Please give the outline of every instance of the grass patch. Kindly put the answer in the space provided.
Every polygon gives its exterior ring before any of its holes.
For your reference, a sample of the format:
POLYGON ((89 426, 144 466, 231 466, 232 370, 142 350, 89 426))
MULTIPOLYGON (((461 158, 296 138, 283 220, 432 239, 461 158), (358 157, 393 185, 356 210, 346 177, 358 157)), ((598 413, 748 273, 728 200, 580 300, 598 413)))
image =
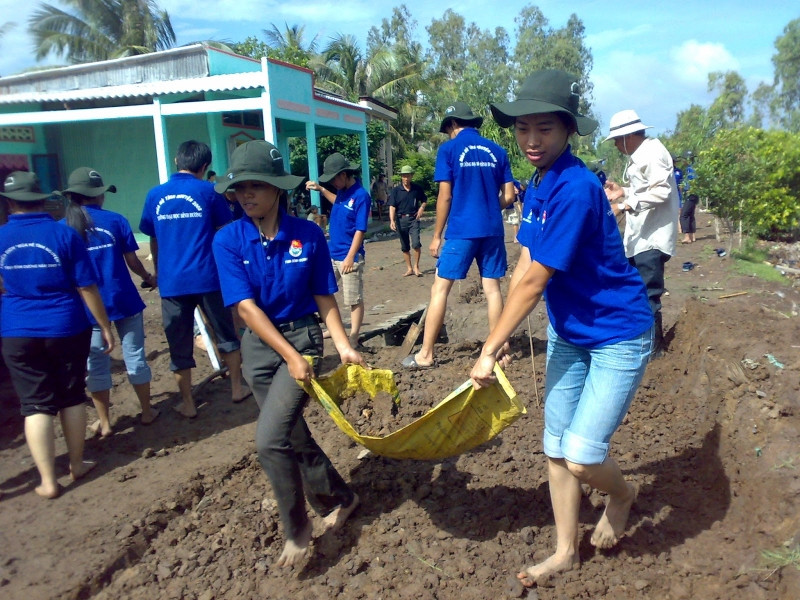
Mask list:
POLYGON ((787 547, 776 550, 762 550, 761 555, 765 570, 769 571, 768 578, 773 574, 785 567, 793 567, 800 571, 800 544, 793 547, 787 547))
POLYGON ((765 263, 769 257, 768 253, 765 250, 758 248, 751 238, 747 238, 742 248, 732 251, 731 255, 734 261, 733 268, 737 273, 747 276, 753 276, 766 281, 789 284, 789 280, 771 265, 765 263))

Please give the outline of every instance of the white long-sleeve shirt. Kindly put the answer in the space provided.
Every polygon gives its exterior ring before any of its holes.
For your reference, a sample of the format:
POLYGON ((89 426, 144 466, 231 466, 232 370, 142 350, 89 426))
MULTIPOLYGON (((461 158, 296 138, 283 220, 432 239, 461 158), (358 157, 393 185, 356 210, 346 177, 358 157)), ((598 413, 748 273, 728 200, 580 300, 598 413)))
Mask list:
POLYGON ((631 161, 625 171, 630 184, 623 188, 625 203, 632 208, 626 214, 626 225, 624 235, 625 254, 628 258, 648 250, 657 249, 672 256, 675 252, 679 211, 679 198, 671 155, 660 141, 654 138, 646 138, 630 157, 631 161))

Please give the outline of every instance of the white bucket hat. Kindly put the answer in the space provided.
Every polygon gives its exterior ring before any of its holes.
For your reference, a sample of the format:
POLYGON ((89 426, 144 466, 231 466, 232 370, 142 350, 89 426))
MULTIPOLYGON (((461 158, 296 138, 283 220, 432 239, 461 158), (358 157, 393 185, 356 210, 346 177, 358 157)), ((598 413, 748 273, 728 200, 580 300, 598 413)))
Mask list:
POLYGON ((615 113, 611 118, 609 135, 604 141, 610 140, 614 138, 645 130, 653 126, 644 125, 635 111, 631 109, 627 109, 615 113))

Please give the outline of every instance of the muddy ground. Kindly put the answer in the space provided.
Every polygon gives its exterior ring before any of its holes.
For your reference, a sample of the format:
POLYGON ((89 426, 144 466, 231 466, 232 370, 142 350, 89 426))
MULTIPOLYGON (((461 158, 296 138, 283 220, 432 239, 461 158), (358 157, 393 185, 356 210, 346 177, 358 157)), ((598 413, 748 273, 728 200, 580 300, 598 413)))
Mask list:
MULTIPOLYGON (((11 599, 67 598, 212 600, 223 598, 464 599, 509 598, 800 599, 800 316, 800 288, 734 274, 729 261, 716 255, 712 228, 703 214, 697 244, 681 246, 667 267, 669 296, 664 299, 670 351, 651 365, 629 415, 614 439, 612 452, 625 474, 642 487, 624 539, 613 551, 596 552, 587 540, 602 511, 603 496, 589 490, 582 504, 581 570, 558 576, 527 592, 513 577, 520 568, 546 557, 554 545, 554 529, 541 444, 545 323, 543 307, 538 308, 512 341, 517 360, 506 373, 529 412, 494 440, 458 457, 438 462, 390 460, 362 453, 314 403, 305 412, 314 434, 363 502, 343 531, 315 539, 313 559, 292 573, 271 566, 284 544, 270 487, 253 454, 255 403, 231 404, 228 381, 216 379, 198 391, 199 418, 188 422, 170 409, 177 402, 155 293, 146 296, 147 347, 154 372, 153 398, 162 415, 151 427, 138 425, 136 400, 117 360, 112 396, 116 435, 87 441, 86 455, 100 465, 80 484, 69 483, 62 439, 58 440, 60 479, 66 492, 51 502, 32 493, 38 479, 24 440, 14 393, 3 380, 0 449, 0 597, 11 599), (688 272, 680 268, 687 260, 696 266, 688 272)), ((402 385, 417 392, 404 398, 404 416, 434 404, 465 380, 486 332, 485 306, 475 272, 452 292, 447 321, 448 344, 438 346, 438 369, 402 374, 402 385)), ((398 240, 388 237, 368 245, 367 326, 426 303, 432 278, 434 260, 423 255, 424 278, 404 278, 398 240)), ((398 353, 378 336, 366 341, 371 365, 396 368, 398 353)), ((195 382, 212 372, 208 360, 198 350, 195 382)), ((333 369, 337 361, 328 348, 324 368, 333 369)), ((511 262, 518 250, 508 234, 511 262)), ((430 239, 429 227, 422 236, 425 249, 430 239)))

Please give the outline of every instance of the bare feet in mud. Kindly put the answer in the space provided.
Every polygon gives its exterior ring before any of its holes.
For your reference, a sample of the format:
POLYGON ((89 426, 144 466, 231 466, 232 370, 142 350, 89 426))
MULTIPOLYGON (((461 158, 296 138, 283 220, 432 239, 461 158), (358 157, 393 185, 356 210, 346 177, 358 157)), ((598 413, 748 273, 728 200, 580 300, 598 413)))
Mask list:
POLYGON ((183 416, 187 418, 192 419, 196 417, 197 413, 196 409, 193 405, 182 402, 182 403, 174 407, 174 410, 183 416))
POLYGON ((309 520, 299 538, 295 540, 287 540, 280 556, 274 564, 278 567, 283 567, 290 568, 296 566, 308 555, 309 547, 312 537, 312 525, 309 520))
POLYGON ((54 499, 59 497, 61 493, 61 486, 56 483, 55 486, 50 486, 42 484, 36 487, 35 490, 36 494, 43 498, 48 499, 54 499))
POLYGON ((607 549, 616 545, 624 533, 631 507, 636 498, 638 490, 633 484, 627 483, 629 493, 625 496, 620 498, 610 497, 603 514, 590 538, 591 544, 598 548, 607 549))
POLYGON ((86 474, 97 466, 97 463, 94 461, 82 461, 79 466, 70 466, 70 475, 73 481, 81 480, 86 474))
POLYGON ((353 501, 347 507, 339 506, 326 516, 323 520, 324 527, 323 532, 334 531, 342 527, 346 521, 359 504, 360 500, 357 494, 354 494, 353 501))
POLYGON ((88 426, 88 429, 94 437, 98 436, 102 438, 106 438, 113 435, 113 430, 110 425, 105 428, 103 428, 100 420, 98 419, 88 426))
POLYGON ((531 587, 538 582, 545 580, 554 574, 566 572, 578 567, 581 563, 577 554, 563 557, 555 555, 551 556, 544 561, 535 565, 531 566, 516 575, 524 587, 531 587))
POLYGON ((140 421, 142 425, 148 425, 153 423, 158 417, 161 413, 156 409, 152 408, 146 413, 143 412, 141 416, 140 421))

